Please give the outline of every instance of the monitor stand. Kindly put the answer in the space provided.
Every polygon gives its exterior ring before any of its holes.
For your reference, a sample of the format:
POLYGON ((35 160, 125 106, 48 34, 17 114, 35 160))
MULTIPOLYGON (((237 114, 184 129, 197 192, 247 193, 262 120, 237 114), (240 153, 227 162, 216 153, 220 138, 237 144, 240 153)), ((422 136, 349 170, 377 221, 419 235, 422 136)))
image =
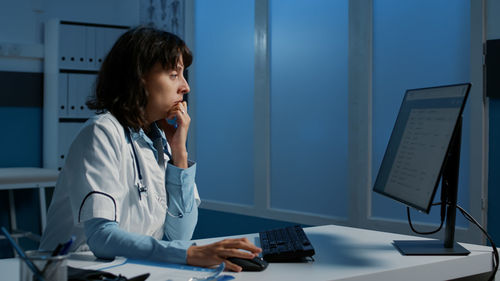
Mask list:
POLYGON ((447 201, 446 221, 445 230, 445 240, 395 240, 394 244, 403 255, 469 255, 469 251, 454 241, 455 225, 458 184, 458 180, 460 153, 462 122, 462 117, 460 116, 454 131, 443 169, 442 178, 442 189, 446 189, 445 192, 446 196, 442 200, 447 201))
POLYGON ((453 243, 453 247, 448 248, 444 246, 444 240, 394 240, 394 244, 397 249, 404 255, 468 255, 470 252, 459 244, 455 242, 453 243))

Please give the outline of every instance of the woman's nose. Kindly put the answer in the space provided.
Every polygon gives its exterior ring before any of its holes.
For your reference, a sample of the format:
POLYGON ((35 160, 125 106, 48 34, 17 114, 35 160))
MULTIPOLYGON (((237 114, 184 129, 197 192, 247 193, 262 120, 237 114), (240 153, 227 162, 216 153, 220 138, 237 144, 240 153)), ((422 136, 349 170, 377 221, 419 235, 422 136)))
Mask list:
POLYGON ((184 77, 182 77, 183 81, 183 83, 180 88, 180 92, 183 94, 186 94, 190 92, 190 88, 188 83, 184 77))

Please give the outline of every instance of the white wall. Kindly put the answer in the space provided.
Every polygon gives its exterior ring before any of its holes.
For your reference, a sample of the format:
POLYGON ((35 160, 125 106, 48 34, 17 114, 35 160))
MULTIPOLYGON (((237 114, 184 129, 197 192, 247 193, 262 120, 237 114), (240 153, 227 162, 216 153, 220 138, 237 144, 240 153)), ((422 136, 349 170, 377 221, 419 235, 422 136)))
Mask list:
POLYGON ((42 72, 43 38, 44 23, 47 19, 56 18, 61 20, 116 25, 134 26, 139 24, 140 10, 140 0, 87 0, 83 1, 71 0, 1 0, 0 7, 0 71, 13 71, 42 72))

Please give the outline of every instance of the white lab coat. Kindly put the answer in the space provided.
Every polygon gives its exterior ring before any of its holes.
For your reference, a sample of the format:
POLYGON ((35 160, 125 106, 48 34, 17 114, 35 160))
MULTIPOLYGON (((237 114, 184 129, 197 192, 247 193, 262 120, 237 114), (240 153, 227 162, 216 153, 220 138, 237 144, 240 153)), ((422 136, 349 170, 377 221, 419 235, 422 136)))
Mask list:
MULTIPOLYGON (((148 188, 147 192, 139 193, 137 186, 138 180, 138 173, 131 144, 125 133, 125 129, 112 114, 106 113, 93 117, 87 121, 72 144, 64 167, 59 177, 48 213, 47 227, 42 237, 40 249, 53 249, 60 243, 68 240, 73 235, 77 236, 71 250, 87 250, 86 239, 83 228, 83 222, 93 218, 103 218, 113 221, 117 221, 121 229, 131 232, 152 236, 158 239, 162 239, 164 232, 164 224, 167 212, 167 197, 165 185, 165 169, 158 165, 153 151, 145 140, 140 138, 135 141, 135 147, 139 160, 144 183, 148 188)), ((195 184, 193 193, 197 204, 201 201, 195 184)), ((165 155, 166 162, 170 159, 165 155)))

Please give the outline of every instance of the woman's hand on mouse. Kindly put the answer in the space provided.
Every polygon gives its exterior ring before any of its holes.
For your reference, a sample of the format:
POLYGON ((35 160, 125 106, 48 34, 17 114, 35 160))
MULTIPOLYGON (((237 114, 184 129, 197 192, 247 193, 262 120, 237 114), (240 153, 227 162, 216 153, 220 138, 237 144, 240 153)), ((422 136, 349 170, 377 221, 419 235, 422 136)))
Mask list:
POLYGON ((262 250, 254 245, 246 238, 238 238, 234 239, 227 239, 211 244, 199 246, 191 246, 187 252, 187 263, 191 265, 207 267, 217 265, 223 262, 226 264, 226 269, 231 271, 240 272, 242 268, 227 260, 227 258, 232 257, 251 259, 261 252, 262 250))

